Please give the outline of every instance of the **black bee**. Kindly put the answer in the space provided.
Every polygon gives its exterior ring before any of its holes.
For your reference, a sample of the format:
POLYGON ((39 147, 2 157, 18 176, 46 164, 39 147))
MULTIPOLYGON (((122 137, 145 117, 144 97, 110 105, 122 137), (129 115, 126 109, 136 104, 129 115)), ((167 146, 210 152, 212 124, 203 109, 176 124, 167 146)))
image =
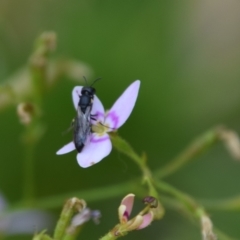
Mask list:
MULTIPOLYGON (((91 120, 95 120, 93 115, 91 115, 92 105, 93 107, 94 96, 96 92, 95 88, 91 87, 96 81, 100 79, 101 78, 99 78, 95 80, 91 86, 83 87, 81 91, 81 95, 79 96, 79 100, 77 110, 77 115, 73 123, 74 132, 73 135, 73 141, 78 152, 80 153, 85 145, 88 141, 91 133, 91 129, 92 123, 91 125, 91 120)), ((87 84, 87 81, 85 77, 84 77, 85 80, 87 84)))

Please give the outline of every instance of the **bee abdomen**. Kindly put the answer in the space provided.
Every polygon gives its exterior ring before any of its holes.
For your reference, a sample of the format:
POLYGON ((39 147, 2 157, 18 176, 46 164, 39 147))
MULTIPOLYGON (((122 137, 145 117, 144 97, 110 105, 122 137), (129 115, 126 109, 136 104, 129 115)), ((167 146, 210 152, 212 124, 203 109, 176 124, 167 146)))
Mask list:
POLYGON ((76 143, 75 141, 75 145, 76 149, 78 152, 79 154, 81 152, 84 146, 84 144, 82 143, 76 143))

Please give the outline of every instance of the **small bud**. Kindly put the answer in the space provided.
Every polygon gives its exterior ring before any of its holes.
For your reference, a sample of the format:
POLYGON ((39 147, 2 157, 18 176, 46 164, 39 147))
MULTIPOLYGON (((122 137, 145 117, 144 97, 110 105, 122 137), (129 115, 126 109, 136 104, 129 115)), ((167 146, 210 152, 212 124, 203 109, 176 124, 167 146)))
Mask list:
POLYGON ((30 124, 35 113, 35 111, 34 106, 30 103, 20 103, 17 107, 17 113, 19 117, 21 123, 25 125, 26 125, 30 124))
POLYGON ((51 32, 46 32, 42 33, 42 35, 40 37, 39 41, 45 46, 48 51, 54 51, 56 48, 57 37, 55 32, 53 32, 49 31, 51 32))
POLYGON ((205 215, 201 217, 202 233, 203 240, 217 240, 217 238, 215 234, 213 232, 213 228, 212 223, 209 217, 205 215))
POLYGON ((234 159, 240 160, 240 142, 239 137, 236 132, 229 130, 222 130, 220 133, 220 138, 224 141, 225 145, 234 159))
POLYGON ((158 205, 158 201, 155 197, 149 196, 148 196, 143 199, 143 203, 148 204, 149 204, 151 208, 156 208, 158 205))

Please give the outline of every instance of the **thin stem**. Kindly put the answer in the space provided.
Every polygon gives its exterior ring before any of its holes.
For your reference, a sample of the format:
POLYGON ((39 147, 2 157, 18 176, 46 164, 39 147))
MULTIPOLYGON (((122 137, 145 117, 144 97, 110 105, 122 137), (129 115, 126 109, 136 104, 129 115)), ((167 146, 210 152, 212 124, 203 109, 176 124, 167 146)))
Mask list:
POLYGON ((115 236, 110 232, 108 233, 104 236, 99 239, 101 240, 114 240, 118 238, 118 237, 115 236))
POLYGON ((158 195, 156 191, 155 192, 155 188, 153 185, 152 175, 150 170, 146 164, 147 158, 146 160, 146 155, 144 154, 140 157, 133 149, 127 141, 126 141, 116 134, 111 134, 111 139, 113 143, 113 146, 119 151, 123 153, 133 160, 138 166, 142 172, 143 176, 143 181, 148 185, 149 189, 149 194, 157 198, 158 198, 158 195))
POLYGON ((157 178, 163 178, 168 176, 176 172, 177 171, 186 164, 191 161, 195 158, 203 153, 208 149, 218 142, 219 138, 219 132, 224 128, 220 127, 215 127, 217 128, 211 129, 209 130, 200 136, 195 139, 182 153, 165 166, 154 172, 154 176, 157 178))
POLYGON ((217 211, 240 211, 240 196, 236 196, 231 198, 226 199, 208 200, 199 200, 206 208, 217 211))
POLYGON ((62 240, 64 237, 70 224, 72 218, 75 212, 81 212, 86 206, 86 202, 77 198, 73 197, 75 198, 68 199, 64 206, 59 219, 55 228, 54 233, 53 239, 58 240, 62 240))
POLYGON ((66 232, 63 238, 63 240, 75 240, 78 236, 82 228, 82 226, 79 226, 75 228, 74 231, 75 232, 68 233, 70 232, 66 232))
POLYGON ((25 147, 24 169, 24 174, 23 193, 23 198, 27 204, 31 203, 34 198, 35 193, 34 189, 35 184, 34 173, 34 152, 35 146, 32 144, 26 144, 25 147))
POLYGON ((187 210, 193 214, 198 217, 204 213, 205 214, 202 206, 199 206, 197 202, 192 198, 188 195, 180 191, 169 184, 165 182, 161 181, 156 181, 158 182, 155 182, 156 187, 161 191, 165 192, 165 193, 169 194, 177 199, 185 206, 187 210))

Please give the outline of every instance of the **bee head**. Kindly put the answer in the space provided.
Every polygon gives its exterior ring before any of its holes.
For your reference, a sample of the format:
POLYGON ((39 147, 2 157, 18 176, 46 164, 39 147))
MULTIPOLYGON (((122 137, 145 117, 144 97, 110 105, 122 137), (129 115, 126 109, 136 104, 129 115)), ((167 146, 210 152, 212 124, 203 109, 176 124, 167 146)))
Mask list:
POLYGON ((95 88, 91 87, 83 87, 81 91, 82 96, 83 95, 87 95, 92 96, 94 95, 96 91, 95 88))

